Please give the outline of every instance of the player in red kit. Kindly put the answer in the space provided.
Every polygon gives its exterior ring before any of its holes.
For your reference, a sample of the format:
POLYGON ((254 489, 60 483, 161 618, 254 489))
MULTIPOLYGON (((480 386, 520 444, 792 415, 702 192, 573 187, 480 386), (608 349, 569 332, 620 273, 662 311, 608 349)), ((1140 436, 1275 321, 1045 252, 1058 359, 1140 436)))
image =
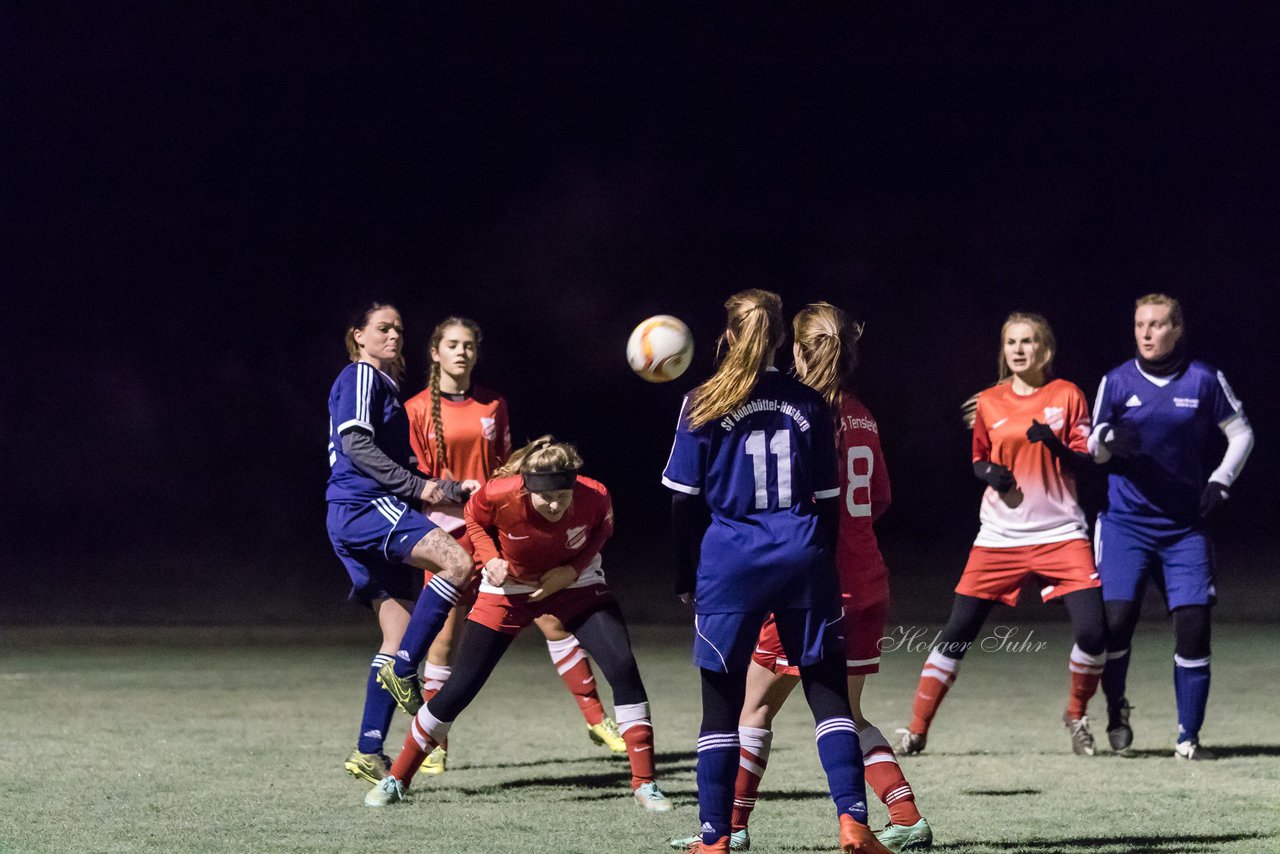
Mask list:
POLYGON ((582 462, 575 448, 544 435, 518 451, 466 505, 466 523, 477 561, 483 568, 481 585, 457 654, 458 666, 450 679, 417 713, 403 748, 387 776, 364 798, 367 806, 382 806, 402 800, 411 780, 428 753, 444 741, 453 722, 478 693, 518 633, 540 616, 551 613, 573 632, 596 661, 614 690, 615 718, 628 749, 633 797, 648 811, 669 812, 671 805, 654 780, 653 732, 647 697, 632 650, 624 619, 603 575, 601 549, 614 531, 610 496, 602 484, 578 475, 582 462))
MULTIPOLYGON (((915 850, 932 846, 932 830, 916 808, 914 792, 905 779, 887 738, 861 714, 860 701, 866 676, 879 671, 880 649, 889 603, 888 573, 872 526, 890 505, 890 485, 875 417, 850 389, 857 362, 857 343, 861 331, 842 310, 828 303, 818 303, 805 307, 793 320, 793 352, 797 378, 822 394, 835 411, 842 509, 837 530, 836 560, 842 597, 844 646, 849 700, 863 756, 866 781, 889 810, 891 823, 876 836, 890 851, 915 850)), ((748 674, 747 694, 739 724, 740 760, 735 787, 730 850, 745 850, 750 846, 748 824, 770 753, 773 719, 799 682, 800 669, 787 659, 772 615, 763 626, 748 674)), ((687 847, 694 838, 672 840, 672 848, 687 847)))
POLYGON ((956 590, 952 613, 921 673, 908 730, 903 733, 900 750, 911 755, 924 749, 929 726, 958 671, 962 659, 996 602, 1015 605, 1027 576, 1039 578, 1043 602, 1060 599, 1068 612, 1075 640, 1069 659, 1070 693, 1064 718, 1076 755, 1093 755, 1095 747, 1086 716, 1087 703, 1096 691, 1105 661, 1106 633, 1099 579, 1089 545, 1085 515, 1076 498, 1075 476, 1093 464, 1086 448, 1091 424, 1083 392, 1072 383, 1050 377, 1056 342, 1048 324, 1040 315, 1015 313, 1006 320, 1001 331, 1000 382, 978 394, 973 424, 973 467, 976 476, 987 484, 980 510, 981 527, 956 590))
MULTIPOLYGON (((482 330, 474 320, 450 316, 436 326, 430 338, 429 354, 431 361, 428 388, 406 402, 411 444, 421 470, 437 478, 450 471, 449 478, 477 488, 489 480, 497 468, 512 454, 512 443, 506 399, 490 390, 473 384, 472 375, 480 354, 482 330)), ((591 739, 619 754, 627 752, 614 720, 605 714, 590 663, 574 636, 566 631, 553 615, 545 615, 534 621, 546 638, 552 661, 584 716, 591 739)), ((455 634, 474 601, 476 587, 470 587, 428 649, 423 667, 422 702, 430 699, 450 677, 455 634)), ((461 505, 442 504, 429 508, 428 518, 471 549, 461 505)), ((435 749, 424 764, 423 773, 442 774, 447 768, 447 743, 435 749)), ((417 703, 405 711, 417 713, 417 703)), ((405 695, 419 693, 410 688, 405 695)))

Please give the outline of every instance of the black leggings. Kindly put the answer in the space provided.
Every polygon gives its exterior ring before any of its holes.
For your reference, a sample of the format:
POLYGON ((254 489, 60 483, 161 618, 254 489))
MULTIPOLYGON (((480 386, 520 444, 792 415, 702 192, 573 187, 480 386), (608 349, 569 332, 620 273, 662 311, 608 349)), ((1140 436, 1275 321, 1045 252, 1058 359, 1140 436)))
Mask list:
MULTIPOLYGON (((597 664, 613 690, 615 705, 626 705, 648 701, 631 647, 628 633, 620 610, 616 602, 612 602, 567 628, 575 634, 582 646, 597 664)), ((464 631, 455 656, 457 666, 442 688, 427 704, 429 713, 440 721, 453 722, 476 697, 513 641, 515 637, 470 621, 464 631)))
MULTIPOLYGON (((800 667, 802 686, 815 723, 836 716, 852 717, 847 692, 846 666, 843 654, 828 652, 817 664, 800 667)), ((745 699, 747 671, 722 672, 705 669, 701 669, 703 709, 702 731, 736 731, 745 699)))
MULTIPOLYGON (((1060 598, 1068 612, 1076 645, 1088 655, 1099 655, 1107 649, 1107 622, 1100 593, 1096 587, 1067 594, 1060 598)), ((962 594, 956 594, 951 614, 935 648, 944 655, 955 660, 961 660, 980 632, 995 602, 962 594)))
MULTIPOLYGON (((1206 605, 1189 605, 1174 609, 1172 613, 1175 637, 1175 654, 1188 659, 1201 659, 1210 656, 1211 639, 1210 607, 1206 605)), ((1109 636, 1109 650, 1117 652, 1129 649, 1140 614, 1141 600, 1128 601, 1116 600, 1105 602, 1107 625, 1109 636)))

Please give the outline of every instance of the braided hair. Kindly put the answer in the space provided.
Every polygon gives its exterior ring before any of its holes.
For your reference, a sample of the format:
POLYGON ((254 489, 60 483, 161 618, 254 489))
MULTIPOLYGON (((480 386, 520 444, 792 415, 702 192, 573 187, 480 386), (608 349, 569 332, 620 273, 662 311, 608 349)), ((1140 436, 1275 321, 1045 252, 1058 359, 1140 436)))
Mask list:
MULTIPOLYGON (((441 365, 436 359, 431 358, 428 379, 430 392, 435 454, 437 462, 436 472, 445 472, 449 465, 447 447, 444 434, 440 387, 441 365)), ((476 322, 468 318, 457 316, 450 316, 441 321, 433 330, 429 343, 429 355, 437 350, 448 328, 460 325, 473 333, 476 342, 478 355, 482 334, 480 327, 476 322)))

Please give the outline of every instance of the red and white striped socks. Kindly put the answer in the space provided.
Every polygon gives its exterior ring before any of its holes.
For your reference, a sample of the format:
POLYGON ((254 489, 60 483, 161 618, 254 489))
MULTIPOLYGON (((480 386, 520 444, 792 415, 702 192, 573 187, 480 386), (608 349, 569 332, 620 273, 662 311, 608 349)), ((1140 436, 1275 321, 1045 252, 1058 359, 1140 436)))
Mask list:
POLYGON ((930 652, 923 667, 913 704, 913 717, 908 729, 914 733, 926 733, 933 718, 951 686, 954 682, 960 665, 960 660, 950 658, 935 650, 930 652))
POLYGON ((575 636, 570 635, 560 640, 548 640, 547 645, 550 656, 566 686, 574 697, 588 725, 593 726, 600 723, 604 717, 604 710, 599 698, 594 677, 589 659, 581 648, 575 636))
POLYGON ((1105 652, 1094 655, 1085 652, 1077 645, 1073 645, 1069 660, 1070 682, 1070 690, 1067 715, 1071 720, 1077 720, 1085 716, 1088 702, 1096 692, 1106 663, 1106 656, 1105 652))

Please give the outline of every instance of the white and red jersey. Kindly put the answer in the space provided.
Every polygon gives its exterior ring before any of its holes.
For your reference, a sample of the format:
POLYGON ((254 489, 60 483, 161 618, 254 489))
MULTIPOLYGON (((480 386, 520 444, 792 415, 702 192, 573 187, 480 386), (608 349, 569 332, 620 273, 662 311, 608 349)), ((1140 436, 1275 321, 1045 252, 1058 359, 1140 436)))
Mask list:
MULTIPOLYGON (((440 401, 441 420, 448 461, 447 469, 441 463, 432 410, 431 390, 427 388, 406 402, 405 408, 409 421, 410 443, 421 470, 431 477, 462 481, 473 479, 485 484, 495 469, 511 455, 512 447, 508 411, 505 399, 490 390, 476 386, 465 400, 455 401, 443 396, 440 401)), ((426 508, 432 521, 447 531, 454 532, 464 527, 462 508, 450 504, 426 508)))
POLYGON ((507 594, 533 592, 543 574, 558 566, 569 565, 580 575, 571 588, 605 583, 599 551, 614 531, 612 504, 607 489, 599 482, 579 475, 574 487, 572 504, 557 522, 548 521, 534 507, 519 475, 491 480, 471 497, 465 508, 465 517, 476 563, 481 566, 495 556, 509 561, 508 580, 500 588, 482 581, 480 591, 507 594))
POLYGON ((842 500, 836 559, 842 593, 863 606, 887 600, 889 593, 887 570, 873 528, 873 522, 881 516, 891 501, 890 483, 881 446, 877 422, 864 404, 853 393, 843 392, 837 416, 836 437, 840 463, 840 485, 842 500))
POLYGON ((989 461, 1010 469, 1018 486, 1003 495, 988 486, 983 496, 980 513, 981 526, 974 545, 997 548, 1043 544, 1075 539, 1087 539, 1085 514, 1078 503, 1074 481, 1043 443, 1031 443, 1025 435, 1033 420, 1048 425, 1067 448, 1074 452, 1086 452, 1091 423, 1084 395, 1075 384, 1056 378, 1027 395, 1015 394, 1011 383, 1002 383, 979 393, 973 433, 973 461, 989 461))

